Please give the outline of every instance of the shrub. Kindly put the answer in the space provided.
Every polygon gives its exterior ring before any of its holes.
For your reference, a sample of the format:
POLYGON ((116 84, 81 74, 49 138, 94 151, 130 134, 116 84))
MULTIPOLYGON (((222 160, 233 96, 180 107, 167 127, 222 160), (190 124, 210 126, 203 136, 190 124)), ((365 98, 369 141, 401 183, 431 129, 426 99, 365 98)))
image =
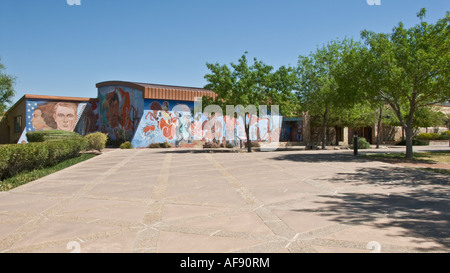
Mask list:
POLYGON ((96 150, 100 152, 102 150, 106 147, 106 143, 108 138, 108 135, 104 133, 98 132, 97 132, 85 136, 85 137, 87 141, 87 150, 96 150))
POLYGON ((226 148, 230 148, 230 149, 234 148, 234 145, 231 143, 227 143, 226 146, 226 148))
POLYGON ((120 149, 133 149, 133 147, 129 141, 127 141, 125 142, 120 145, 120 149))
POLYGON ((438 140, 440 138, 440 134, 436 133, 430 133, 431 137, 431 140, 438 140))
POLYGON ((167 142, 162 142, 164 143, 160 143, 160 148, 172 148, 172 145, 171 144, 167 142))
MULTIPOLYGON (((370 143, 369 142, 368 143, 366 139, 361 137, 362 138, 358 138, 358 144, 357 142, 358 148, 359 149, 370 149, 371 147, 370 143)), ((352 145, 351 147, 353 148, 354 146, 352 145)))
POLYGON ((450 140, 450 131, 446 131, 442 133, 441 134, 439 138, 441 140, 450 140))
POLYGON ((65 139, 69 139, 81 137, 78 133, 74 132, 59 130, 43 130, 45 131, 41 131, 27 132, 26 134, 28 142, 41 142, 49 140, 65 139))
POLYGON ((421 133, 415 137, 419 140, 430 140, 431 138, 432 137, 430 133, 421 133))
POLYGON ((422 133, 417 136, 417 139, 422 140, 434 140, 445 139, 446 137, 446 133, 441 134, 435 133, 422 133))
POLYGON ((160 143, 153 143, 149 145, 149 148, 161 148, 160 143))
POLYGON ((149 145, 149 148, 172 148, 171 144, 166 142, 162 143, 153 143, 149 145))
POLYGON ((42 144, 47 145, 49 152, 46 165, 51 166, 56 164, 67 159, 72 158, 78 156, 79 152, 86 150, 87 146, 88 146, 87 139, 81 137, 79 138, 70 139, 64 140, 59 140, 47 141, 42 144))
MULTIPOLYGON (((251 141, 251 147, 254 147, 259 148, 260 146, 261 145, 257 142, 255 142, 251 141)), ((246 147, 247 147, 247 143, 249 142, 245 142, 244 145, 246 147)))
POLYGON ((62 140, 50 140, 43 142, 36 143, 18 144, 4 145, 0 146, 0 179, 2 180, 11 177, 20 172, 25 171, 29 171, 44 168, 42 167, 52 166, 64 160, 78 156, 80 151, 86 150, 87 145, 87 141, 81 137, 62 140))
MULTIPOLYGON (((426 141, 421 140, 413 139, 413 145, 416 146, 426 146, 430 144, 426 141)), ((406 144, 406 140, 402 140, 399 142, 395 144, 398 145, 405 146, 406 144)))
POLYGON ((203 147, 204 148, 220 148, 220 145, 218 143, 212 142, 208 142, 204 144, 203 147))

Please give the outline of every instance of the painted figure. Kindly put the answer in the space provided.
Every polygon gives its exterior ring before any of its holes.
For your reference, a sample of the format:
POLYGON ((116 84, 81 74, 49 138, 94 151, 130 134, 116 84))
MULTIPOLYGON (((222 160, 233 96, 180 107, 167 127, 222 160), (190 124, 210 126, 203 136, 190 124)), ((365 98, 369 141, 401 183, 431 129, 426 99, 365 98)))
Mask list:
POLYGON ((78 105, 75 103, 59 102, 55 105, 54 110, 53 119, 55 120, 57 129, 60 130, 69 131, 73 131, 75 127, 77 119, 78 119, 77 110, 78 105))
POLYGON ((32 116, 31 122, 33 127, 35 131, 56 129, 57 127, 54 119, 53 118, 54 107, 56 103, 52 102, 50 102, 41 105, 35 108, 33 113, 32 116))

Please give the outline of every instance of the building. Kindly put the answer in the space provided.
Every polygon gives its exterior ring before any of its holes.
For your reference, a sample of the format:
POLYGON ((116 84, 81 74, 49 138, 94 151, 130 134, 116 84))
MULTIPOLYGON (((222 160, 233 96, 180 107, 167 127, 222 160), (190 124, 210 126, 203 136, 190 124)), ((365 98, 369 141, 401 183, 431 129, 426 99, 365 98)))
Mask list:
MULTIPOLYGON (((5 117, 0 124, 0 143, 27 143, 26 132, 42 130, 61 130, 74 131, 82 135, 100 131, 108 134, 111 141, 131 141, 134 147, 147 147, 152 143, 168 142, 175 146, 187 146, 197 141, 203 142, 210 141, 224 142, 246 139, 244 130, 242 117, 235 117, 231 119, 219 113, 207 117, 202 113, 201 102, 198 98, 205 96, 216 97, 214 91, 198 88, 119 81, 109 81, 96 84, 98 91, 97 98, 84 98, 26 95, 22 98, 6 112, 5 117)), ((266 115, 259 117, 253 117, 250 126, 250 136, 253 141, 268 141, 273 140, 280 141, 280 134, 288 141, 302 141, 302 118, 283 120, 281 116, 266 115)))
POLYGON ((88 104, 95 103, 95 99, 85 98, 65 97, 34 95, 25 95, 9 109, 0 123, 0 143, 19 143, 26 142, 25 134, 29 131, 42 130, 48 130, 57 129, 74 131, 75 124, 79 119, 82 112, 82 108, 88 104), (58 110, 68 110, 63 120, 61 121, 62 116, 58 117, 59 112, 55 115, 55 108, 58 110))

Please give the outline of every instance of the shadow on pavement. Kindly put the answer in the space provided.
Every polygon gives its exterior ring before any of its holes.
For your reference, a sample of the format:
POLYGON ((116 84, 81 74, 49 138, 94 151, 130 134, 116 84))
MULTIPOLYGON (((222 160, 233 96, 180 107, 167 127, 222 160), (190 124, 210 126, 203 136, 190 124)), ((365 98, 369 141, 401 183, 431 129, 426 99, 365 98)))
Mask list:
MULTIPOLYGON (((450 246, 450 193, 448 176, 407 168, 386 167, 376 168, 360 168, 355 173, 339 173, 333 181, 344 181, 351 186, 355 185, 374 184, 381 186, 386 189, 386 193, 360 193, 348 192, 335 195, 321 195, 329 201, 317 201, 322 206, 318 214, 329 217, 335 222, 366 222, 386 217, 387 221, 377 221, 372 223, 375 228, 382 229, 392 227, 401 228, 402 232, 399 236, 418 238, 423 238, 434 241, 441 246, 429 250, 449 252, 450 246), (405 193, 397 190, 399 186, 404 187, 405 193)), ((294 211, 305 212, 314 212, 311 210, 300 210, 294 211)))
POLYGON ((272 160, 286 161, 303 162, 315 163, 318 162, 366 162, 371 160, 366 158, 358 156, 355 157, 352 152, 340 153, 333 153, 316 153, 315 154, 305 153, 287 154, 272 158, 272 160))

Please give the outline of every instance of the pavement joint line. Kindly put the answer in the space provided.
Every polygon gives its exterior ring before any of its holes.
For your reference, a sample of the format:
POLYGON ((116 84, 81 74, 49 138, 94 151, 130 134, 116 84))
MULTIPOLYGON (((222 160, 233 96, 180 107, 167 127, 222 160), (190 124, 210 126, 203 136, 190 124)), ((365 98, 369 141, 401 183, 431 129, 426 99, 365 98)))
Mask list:
MULTIPOLYGON (((104 174, 93 180, 93 182, 89 183, 73 194, 69 197, 65 199, 53 206, 39 213, 32 217, 30 221, 24 224, 18 228, 11 234, 7 237, 0 240, 0 248, 10 248, 18 242, 36 230, 45 223, 49 216, 56 214, 69 204, 78 199, 84 194, 90 190, 101 181, 109 175, 113 173, 113 171, 128 163, 137 153, 130 156, 124 160, 121 161, 105 172, 104 174)), ((37 181, 42 182, 45 177, 37 181)), ((64 172, 62 169, 59 173, 64 172)), ((108 155, 108 153, 104 155, 108 155)))
POLYGON ((160 231, 157 227, 161 222, 164 205, 164 198, 166 197, 167 187, 168 180, 170 173, 171 162, 173 158, 172 154, 169 153, 165 155, 163 163, 157 180, 157 184, 154 189, 147 203, 147 207, 141 222, 146 228, 140 232, 135 240, 133 247, 133 251, 143 247, 140 245, 143 243, 145 244, 146 239, 145 234, 151 230, 156 233, 157 238, 150 241, 153 245, 148 248, 157 248, 157 244, 159 237, 159 233, 160 231))
MULTIPOLYGON (((277 216, 268 209, 266 208, 261 208, 255 211, 255 213, 268 228, 276 235, 286 236, 286 234, 295 234, 295 232, 283 221, 277 216), (268 219, 276 220, 273 222, 266 222, 268 219)), ((234 188, 239 189, 239 194, 244 201, 249 205, 265 205, 260 201, 237 179, 233 176, 218 162, 209 154, 205 154, 206 158, 213 163, 214 166, 226 177, 229 182, 234 188)))
POLYGON ((285 248, 290 248, 288 247, 292 244, 291 243, 295 242, 300 234, 301 233, 297 233, 293 238, 294 239, 289 240, 287 246, 286 244, 285 248))
POLYGON ((218 230, 210 234, 211 237, 219 233, 220 232, 222 231, 220 230, 218 230))
MULTIPOLYGON (((391 219, 405 221, 421 216, 422 212, 411 213, 404 211, 377 211, 373 214, 357 217, 359 213, 346 212, 345 216, 349 216, 347 221, 336 220, 336 223, 301 233, 292 234, 282 226, 283 220, 278 221, 272 220, 270 215, 277 210, 286 210, 303 208, 302 205, 293 204, 299 201, 312 200, 327 193, 327 191, 312 191, 298 198, 259 205, 257 199, 251 200, 253 186, 247 192, 243 189, 235 191, 247 197, 246 202, 257 201, 252 205, 248 204, 240 207, 233 206, 228 203, 220 204, 211 203, 206 205, 225 209, 229 215, 238 215, 242 213, 256 213, 260 219, 267 220, 268 227, 274 233, 253 233, 249 231, 240 232, 217 230, 220 226, 210 229, 202 227, 201 223, 202 219, 219 217, 227 214, 215 213, 194 217, 189 219, 183 218, 178 221, 160 221, 150 226, 139 226, 139 221, 102 220, 94 223, 93 227, 104 225, 120 229, 120 233, 108 232, 103 232, 96 228, 94 233, 86 235, 77 233, 72 239, 78 240, 83 239, 88 243, 86 250, 91 251, 102 243, 97 240, 108 240, 112 242, 119 234, 135 235, 138 231, 142 236, 143 241, 135 242, 134 252, 158 252, 160 242, 158 240, 160 231, 172 231, 176 237, 177 233, 195 234, 207 236, 214 236, 224 238, 236 238, 259 241, 259 243, 236 249, 228 250, 236 253, 247 252, 317 252, 315 245, 324 247, 366 250, 366 242, 355 242, 347 240, 338 235, 340 230, 356 227, 381 219, 385 219, 386 215, 391 219), (183 227, 183 223, 197 223, 200 228, 183 227)), ((45 210, 39 213, 33 213, 8 210, 9 211, 0 211, 0 216, 6 216, 0 223, 16 223, 19 228, 13 231, 11 240, 0 239, 0 253, 9 252, 35 252, 52 250, 69 252, 66 248, 67 240, 50 240, 41 239, 42 243, 25 246, 19 239, 33 231, 32 227, 40 224, 40 221, 64 221, 82 223, 87 223, 97 220, 93 218, 72 216, 72 211, 63 214, 59 213, 49 213, 45 210), (18 244, 5 249, 1 248, 14 240, 19 240, 18 244), (22 227, 26 224, 19 223, 29 223, 30 227, 22 227)), ((427 230, 427 225, 422 226, 415 226, 408 229, 420 231, 420 238, 428 242, 438 244, 422 245, 418 243, 404 244, 393 241, 393 244, 382 244, 381 252, 424 252, 431 253, 447 251, 450 244, 450 238, 436 238, 435 234, 427 230)), ((429 185, 422 178, 416 179, 417 187, 409 189, 407 193, 428 194, 436 192, 440 194, 445 188, 430 191, 425 187, 438 185, 429 185)), ((156 203, 155 208, 166 204, 202 206, 195 202, 184 202, 180 199, 171 201, 164 198, 156 203)), ((343 194, 350 193, 362 188, 357 186, 347 187, 339 180, 339 191, 343 194)), ((319 216, 328 210, 315 206, 307 211, 319 216)), ((439 202, 445 200, 445 191, 441 197, 430 197, 429 202, 439 202)), ((56 194, 46 196, 45 200, 65 200, 56 194)), ((310 183, 322 182, 322 179, 333 179, 333 177, 314 177, 310 183)), ((247 182, 236 175, 222 180, 234 179, 239 183, 247 182)), ((0 195, 1 197, 16 193, 30 195, 30 193, 21 191, 0 195)), ((33 203, 29 202, 14 202, 16 207, 33 203)), ((141 206, 149 200, 139 199, 135 204, 141 206)), ((329 192, 330 196, 338 189, 328 182, 334 190, 329 192)), ((395 180, 392 186, 399 186, 401 181, 395 180)), ((398 190, 391 195, 404 196, 398 190)), ((10 200, 19 200, 24 199, 19 195, 10 200)), ((363 181, 353 180, 347 182, 352 184, 363 181)), ((374 185, 367 185, 363 188, 372 189, 374 185)), ((106 200, 116 200, 116 197, 107 197, 106 200)), ((130 246, 123 245, 126 249, 130 252, 130 246)), ((221 157, 212 156, 219 162, 221 157)), ((440 208, 433 210, 440 213, 440 208)), ((212 178, 206 177, 204 182, 212 178)), ((332 216, 338 216, 341 214, 337 213, 332 216)), ((367 164, 360 166, 367 168, 367 164)), ((441 219, 438 215, 435 219, 441 219)))
MULTIPOLYGON (((72 241, 76 241, 80 239, 78 236, 74 237, 68 237, 63 239, 59 239, 51 241, 42 242, 22 247, 14 248, 8 250, 15 253, 30 253, 36 250, 42 249, 59 246, 61 250, 66 250, 67 243, 72 241)), ((92 233, 83 235, 84 237, 83 243, 89 242, 93 240, 99 240, 119 235, 124 233, 128 231, 127 229, 123 228, 117 228, 119 229, 109 231, 97 232, 92 233)))

